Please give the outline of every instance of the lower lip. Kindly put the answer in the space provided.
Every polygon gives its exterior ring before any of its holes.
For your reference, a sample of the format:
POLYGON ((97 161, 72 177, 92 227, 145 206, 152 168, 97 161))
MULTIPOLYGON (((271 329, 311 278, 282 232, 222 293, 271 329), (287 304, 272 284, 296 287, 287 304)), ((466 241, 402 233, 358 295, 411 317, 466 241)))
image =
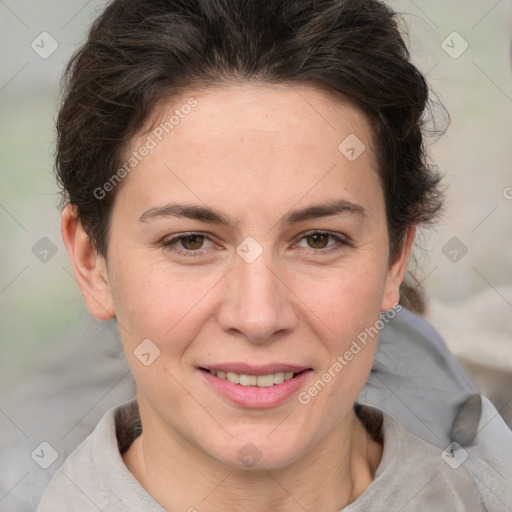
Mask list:
POLYGON ((246 408, 269 408, 279 405, 288 399, 293 395, 301 388, 311 372, 311 370, 306 370, 302 372, 295 377, 282 383, 274 385, 270 387, 244 386, 215 376, 206 370, 199 369, 199 371, 210 385, 221 395, 237 405, 246 408))

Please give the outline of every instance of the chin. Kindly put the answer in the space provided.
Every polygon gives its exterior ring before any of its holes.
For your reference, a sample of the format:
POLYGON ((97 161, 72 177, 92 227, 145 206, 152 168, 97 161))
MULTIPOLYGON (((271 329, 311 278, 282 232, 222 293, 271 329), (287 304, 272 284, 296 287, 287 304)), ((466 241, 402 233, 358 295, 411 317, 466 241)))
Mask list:
POLYGON ((206 450, 212 457, 222 464, 234 470, 271 470, 285 468, 291 464, 300 457, 303 450, 298 449, 298 443, 291 438, 288 431, 286 434, 286 439, 272 439, 272 433, 269 437, 269 434, 275 426, 270 429, 266 427, 262 433, 250 436, 234 437, 228 446, 216 446, 214 449, 206 450))

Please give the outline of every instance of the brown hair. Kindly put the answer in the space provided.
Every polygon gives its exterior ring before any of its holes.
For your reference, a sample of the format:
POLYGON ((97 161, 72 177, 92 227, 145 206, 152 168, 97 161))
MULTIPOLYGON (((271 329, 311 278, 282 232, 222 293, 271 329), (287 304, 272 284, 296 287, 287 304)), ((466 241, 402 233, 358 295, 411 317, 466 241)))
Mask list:
MULTIPOLYGON (((232 81, 256 80, 271 84, 307 84, 346 98, 363 111, 370 122, 385 200, 390 246, 390 262, 394 261, 407 228, 415 224, 431 222, 443 208, 439 174, 427 162, 422 131, 425 112, 429 104, 426 80, 412 63, 398 26, 396 13, 378 0, 113 0, 94 23, 86 42, 72 57, 65 71, 63 96, 57 122, 56 168, 64 202, 76 206, 78 216, 99 253, 106 257, 110 217, 116 188, 99 199, 94 191, 110 180, 122 164, 122 155, 128 141, 145 126, 160 102, 192 89, 232 81)), ((421 313, 426 304, 417 288, 403 283, 401 303, 421 313)))

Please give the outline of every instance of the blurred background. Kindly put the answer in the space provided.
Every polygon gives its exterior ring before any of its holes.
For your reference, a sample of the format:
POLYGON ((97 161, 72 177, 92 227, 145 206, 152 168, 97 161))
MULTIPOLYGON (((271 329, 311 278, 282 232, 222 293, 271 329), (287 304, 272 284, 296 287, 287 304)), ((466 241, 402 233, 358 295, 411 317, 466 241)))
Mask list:
MULTIPOLYGON (((512 379, 512 76, 511 64, 512 4, 509 0, 402 0, 389 2, 402 16, 413 61, 427 76, 430 85, 451 116, 451 125, 443 137, 431 140, 430 151, 448 186, 445 216, 435 229, 423 232, 415 250, 418 264, 410 268, 426 290, 431 303, 427 316, 480 388, 502 404, 503 412, 511 399, 512 379)), ((22 381, 32 368, 49 355, 56 341, 88 315, 60 236, 59 196, 53 172, 54 126, 59 94, 59 78, 66 62, 85 36, 87 29, 106 3, 95 0, 0 0, 0 32, 2 55, 0 70, 0 221, 1 246, 0 285, 0 393, 22 381)), ((436 109, 440 128, 445 121, 436 109)))

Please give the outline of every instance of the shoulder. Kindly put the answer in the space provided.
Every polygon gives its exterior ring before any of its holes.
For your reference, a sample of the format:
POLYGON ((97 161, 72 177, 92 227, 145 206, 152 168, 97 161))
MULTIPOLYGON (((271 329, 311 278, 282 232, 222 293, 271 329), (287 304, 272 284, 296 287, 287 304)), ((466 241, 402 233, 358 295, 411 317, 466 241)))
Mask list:
POLYGON ((123 505, 121 498, 132 492, 136 495, 143 494, 143 490, 124 464, 121 453, 128 448, 130 441, 129 431, 133 432, 133 427, 137 426, 138 410, 136 400, 131 400, 109 410, 101 419, 91 434, 68 456, 63 464, 53 476, 41 499, 38 512, 56 512, 74 510, 80 510, 81 512, 116 511, 131 510, 123 505))
MULTIPOLYGON (((347 512, 375 512, 383 510, 395 510, 421 512, 435 510, 439 512, 481 512, 486 510, 478 489, 470 475, 459 461, 455 455, 447 453, 414 435, 392 417, 376 409, 358 406, 357 414, 368 429, 368 421, 381 421, 381 434, 383 443, 383 454, 372 483, 355 501, 343 510, 347 512)), ((369 429, 374 437, 376 428, 374 423, 369 429)))

